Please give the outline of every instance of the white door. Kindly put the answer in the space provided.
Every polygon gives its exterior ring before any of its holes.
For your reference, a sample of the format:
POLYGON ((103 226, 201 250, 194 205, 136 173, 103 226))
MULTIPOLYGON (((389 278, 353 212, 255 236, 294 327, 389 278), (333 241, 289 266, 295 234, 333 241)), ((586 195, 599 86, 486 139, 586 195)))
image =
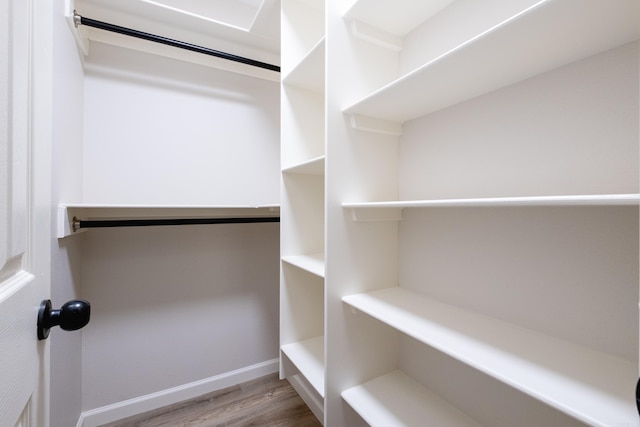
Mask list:
POLYGON ((46 341, 38 341, 36 332, 37 314, 41 300, 48 298, 50 278, 49 272, 51 231, 50 214, 50 116, 51 84, 46 76, 51 54, 44 48, 49 19, 41 19, 50 15, 49 1, 33 0, 0 0, 0 427, 48 427, 48 349, 46 341))

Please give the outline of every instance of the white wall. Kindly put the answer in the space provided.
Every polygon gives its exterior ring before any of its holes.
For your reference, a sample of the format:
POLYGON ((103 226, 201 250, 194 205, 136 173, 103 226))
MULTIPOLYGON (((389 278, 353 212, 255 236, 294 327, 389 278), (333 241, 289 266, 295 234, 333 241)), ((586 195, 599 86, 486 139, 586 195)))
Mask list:
MULTIPOLYGON (((71 32, 64 18, 64 0, 56 0, 54 7, 53 38, 54 84, 52 189, 52 228, 55 234, 56 206, 62 202, 79 201, 81 197, 82 171, 83 96, 83 68, 71 32)), ((56 327, 49 336, 51 355, 51 398, 50 413, 51 427, 67 427, 75 425, 81 410, 81 384, 82 332, 65 332, 56 327)), ((81 236, 71 239, 59 240, 52 236, 51 289, 51 297, 54 307, 58 308, 66 301, 81 297, 81 280, 82 242, 81 236)))
POLYGON ((92 321, 85 329, 83 343, 83 409, 88 410, 203 379, 276 358, 278 354, 278 288, 279 224, 217 225, 90 230, 86 235, 83 263, 84 296, 92 302, 92 321))
MULTIPOLYGON (((56 307, 73 298, 84 298, 92 302, 92 320, 82 332, 51 331, 51 427, 76 426, 81 412, 265 362, 277 358, 278 334, 278 282, 279 224, 251 224, 129 229, 94 230, 52 242, 52 300, 56 307)), ((104 45, 92 45, 86 71, 64 17, 64 1, 57 0, 53 39, 54 51, 53 210, 60 203, 225 205, 230 204, 279 204, 279 84, 104 45)))
MULTIPOLYGON (((83 297, 92 303, 92 320, 82 333, 82 411, 110 411, 107 406, 272 360, 278 357, 279 224, 263 224, 95 229, 69 239, 82 238, 82 269, 83 297)), ((246 205, 279 204, 279 87, 276 83, 116 47, 93 43, 87 63, 84 90, 84 138, 82 150, 82 202, 100 204, 209 205, 246 205)))
POLYGON ((639 158, 638 143, 638 43, 631 43, 582 60, 492 93, 465 102, 405 124, 403 141, 399 153, 402 166, 400 173, 400 198, 410 199, 552 195, 637 193, 640 184, 637 175, 639 158))
POLYGON ((234 204, 264 205, 279 203, 279 89, 277 83, 126 49, 96 43, 92 43, 87 65, 85 112, 83 195, 85 203, 215 205, 234 204))

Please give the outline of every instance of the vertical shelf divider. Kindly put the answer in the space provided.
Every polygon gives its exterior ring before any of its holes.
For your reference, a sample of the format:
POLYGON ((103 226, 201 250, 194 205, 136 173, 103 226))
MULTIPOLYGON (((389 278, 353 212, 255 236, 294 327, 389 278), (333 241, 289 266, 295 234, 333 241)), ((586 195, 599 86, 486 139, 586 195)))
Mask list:
POLYGON ((305 402, 320 421, 324 422, 325 406, 325 316, 324 285, 325 196, 324 187, 325 165, 325 117, 324 112, 325 48, 324 35, 325 29, 324 0, 281 0, 283 78, 281 84, 281 216, 280 317, 280 377, 288 379, 305 402))

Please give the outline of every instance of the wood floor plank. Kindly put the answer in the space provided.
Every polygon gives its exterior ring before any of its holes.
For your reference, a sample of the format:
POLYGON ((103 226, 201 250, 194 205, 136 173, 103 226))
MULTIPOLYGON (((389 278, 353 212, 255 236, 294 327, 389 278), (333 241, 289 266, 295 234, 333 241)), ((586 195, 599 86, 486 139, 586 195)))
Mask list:
POLYGON ((318 427, 322 425, 286 380, 280 380, 277 373, 204 395, 194 399, 100 426, 101 427, 248 427, 252 426, 269 427, 318 427))

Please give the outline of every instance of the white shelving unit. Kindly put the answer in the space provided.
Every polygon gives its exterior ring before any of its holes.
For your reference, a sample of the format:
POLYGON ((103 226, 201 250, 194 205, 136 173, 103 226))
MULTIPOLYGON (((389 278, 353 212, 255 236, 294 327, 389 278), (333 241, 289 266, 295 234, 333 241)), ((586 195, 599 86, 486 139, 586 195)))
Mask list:
POLYGON ((325 239, 324 423, 331 426, 398 425, 640 426, 635 400, 638 365, 640 150, 639 3, 629 0, 604 3, 596 0, 442 1, 437 2, 357 0, 345 4, 336 0, 326 4, 325 69, 325 239))
POLYGON ((588 424, 597 425, 614 425, 621 419, 633 420, 637 415, 635 404, 629 397, 629 390, 633 390, 636 382, 637 366, 631 362, 503 322, 457 308, 403 289, 397 287, 369 293, 344 297, 343 302, 436 349, 468 364, 481 371, 572 416, 588 424))
POLYGON ((281 244, 280 346, 281 352, 280 375, 290 381, 317 417, 322 421, 324 416, 325 379, 324 356, 324 229, 325 124, 324 105, 325 73, 325 35, 324 2, 320 0, 285 0, 281 2, 282 43, 281 126, 281 160, 282 170, 281 201, 282 207, 281 244))
MULTIPOLYGON (((635 6, 630 2, 621 0, 619 8, 600 2, 575 0, 551 1, 537 2, 431 60, 412 72, 404 75, 345 109, 344 112, 402 122, 433 112, 564 65, 636 39, 637 35, 637 13, 627 13, 635 6), (559 33, 568 43, 556 40, 559 33), (468 70, 473 70, 473 78, 468 78, 468 70), (421 96, 415 96, 416 88, 420 88, 421 96)), ((378 9, 379 17, 393 16, 385 11, 378 9)))

